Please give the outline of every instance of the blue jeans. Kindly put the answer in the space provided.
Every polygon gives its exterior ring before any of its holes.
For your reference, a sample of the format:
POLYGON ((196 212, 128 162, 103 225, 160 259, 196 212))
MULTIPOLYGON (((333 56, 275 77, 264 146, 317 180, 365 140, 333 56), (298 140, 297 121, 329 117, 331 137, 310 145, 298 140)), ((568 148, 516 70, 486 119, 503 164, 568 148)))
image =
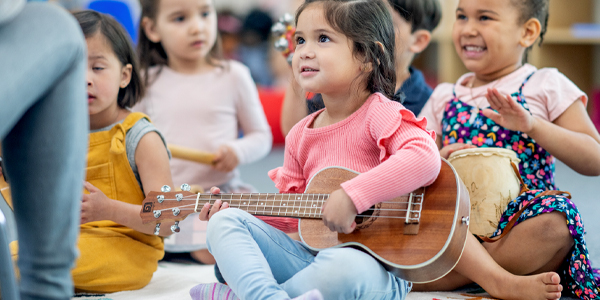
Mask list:
POLYGON ((222 275, 237 296, 244 300, 261 299, 287 299, 298 296, 312 289, 318 289, 326 299, 389 299, 402 300, 409 291, 408 282, 398 278, 388 272, 372 257, 358 250, 347 248, 326 249, 314 255, 301 243, 290 238, 285 234, 242 210, 231 208, 217 213, 209 221, 207 238, 209 251, 214 255, 222 275))
POLYGON ((11 186, 19 246, 20 291, 22 299, 69 299, 73 293, 71 271, 76 255, 76 240, 79 228, 80 203, 85 170, 89 125, 86 98, 86 54, 83 34, 76 21, 64 10, 55 5, 44 3, 28 3, 15 19, 0 25, 0 136, 6 173, 11 186))

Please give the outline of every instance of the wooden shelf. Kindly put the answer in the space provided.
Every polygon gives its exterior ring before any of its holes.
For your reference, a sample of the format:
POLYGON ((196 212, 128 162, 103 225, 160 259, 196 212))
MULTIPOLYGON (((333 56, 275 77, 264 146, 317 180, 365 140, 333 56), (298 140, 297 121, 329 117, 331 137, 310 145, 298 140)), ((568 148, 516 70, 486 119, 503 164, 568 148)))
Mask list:
MULTIPOLYGON (((600 45, 600 36, 597 38, 582 38, 574 36, 570 28, 557 28, 549 27, 547 32, 544 38, 543 44, 565 44, 588 45, 600 45)), ((447 42, 452 43, 451 33, 448 31, 435 31, 432 35, 432 42, 438 42, 445 43, 447 42)))
POLYGON ((571 28, 555 28, 549 27, 546 35, 544 38, 543 44, 565 44, 588 45, 600 45, 600 37, 596 38, 583 38, 575 37, 572 32, 571 28))

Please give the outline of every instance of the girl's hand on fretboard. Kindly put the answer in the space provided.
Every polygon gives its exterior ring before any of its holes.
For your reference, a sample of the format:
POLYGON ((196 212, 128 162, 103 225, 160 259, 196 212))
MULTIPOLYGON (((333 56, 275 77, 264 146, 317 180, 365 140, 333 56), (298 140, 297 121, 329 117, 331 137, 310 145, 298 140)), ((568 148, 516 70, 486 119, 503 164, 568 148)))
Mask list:
MULTIPOLYGON (((215 201, 216 202, 212 205, 212 209, 209 202, 205 203, 200 211, 199 218, 199 219, 203 221, 207 221, 216 213, 224 209, 229 208, 229 203, 225 202, 222 202, 220 199, 215 201)), ((219 194, 221 190, 217 187, 212 187, 209 191, 213 194, 219 194)))

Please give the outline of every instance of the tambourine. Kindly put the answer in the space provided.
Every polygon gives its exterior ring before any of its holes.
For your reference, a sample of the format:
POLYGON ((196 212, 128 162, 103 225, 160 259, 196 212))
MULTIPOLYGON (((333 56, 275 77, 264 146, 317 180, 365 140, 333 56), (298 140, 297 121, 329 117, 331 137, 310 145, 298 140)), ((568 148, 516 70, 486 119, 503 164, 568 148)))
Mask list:
POLYGON ((293 37, 295 33, 295 27, 292 26, 294 22, 294 17, 290 14, 286 13, 280 18, 278 22, 273 25, 271 29, 272 34, 277 38, 274 43, 275 49, 283 54, 283 55, 291 66, 293 54, 295 50, 295 44, 293 40, 293 37))

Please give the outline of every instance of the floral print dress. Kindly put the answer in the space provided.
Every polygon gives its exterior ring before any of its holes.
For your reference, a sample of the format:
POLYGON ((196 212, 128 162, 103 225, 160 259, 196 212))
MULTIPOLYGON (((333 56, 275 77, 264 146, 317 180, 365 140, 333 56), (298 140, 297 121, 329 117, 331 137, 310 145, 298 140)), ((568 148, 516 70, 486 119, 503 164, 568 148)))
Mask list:
MULTIPOLYGON (((509 203, 499 222, 498 228, 491 237, 500 235, 514 215, 524 206, 529 205, 518 219, 514 226, 525 220, 541 214, 555 211, 565 213, 567 220, 567 225, 574 240, 574 245, 571 253, 558 271, 561 276, 561 282, 567 291, 581 299, 599 299, 600 289, 598 288, 600 281, 600 275, 597 270, 592 270, 584 237, 584 226, 577 208, 573 202, 567 197, 558 195, 536 196, 546 190, 557 190, 554 182, 555 158, 523 132, 512 131, 502 127, 482 114, 482 109, 468 104, 459 100, 454 92, 453 98, 445 107, 442 124, 443 147, 455 143, 471 144, 480 147, 497 147, 510 149, 516 152, 521 162, 519 166, 519 171, 524 182, 530 190, 523 193, 509 203)), ((518 91, 510 95, 521 105, 529 111, 522 89, 533 74, 532 72, 521 85, 518 91)))

